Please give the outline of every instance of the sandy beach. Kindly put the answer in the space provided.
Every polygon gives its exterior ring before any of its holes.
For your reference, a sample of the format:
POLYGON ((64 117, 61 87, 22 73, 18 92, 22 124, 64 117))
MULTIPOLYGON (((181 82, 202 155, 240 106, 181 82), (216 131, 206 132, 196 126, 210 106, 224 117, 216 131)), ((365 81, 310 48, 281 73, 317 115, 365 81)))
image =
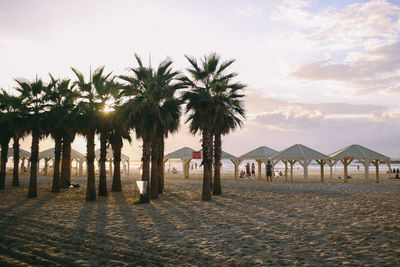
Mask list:
POLYGON ((133 179, 123 178, 123 193, 110 192, 108 197, 101 197, 95 202, 85 203, 86 178, 73 178, 73 183, 79 183, 83 187, 67 189, 58 194, 50 193, 51 177, 39 177, 38 199, 26 199, 28 177, 21 178, 21 187, 10 187, 11 179, 7 177, 5 190, 0 191, 0 265, 46 265, 111 266, 132 265, 153 266, 182 264, 199 266, 302 265, 400 265, 400 181, 383 179, 380 184, 373 184, 374 176, 370 177, 371 184, 355 179, 348 184, 337 182, 307 184, 298 179, 295 183, 283 183, 284 179, 270 183, 254 180, 223 180, 223 196, 214 196, 211 202, 200 202, 201 178, 185 179, 169 176, 166 180, 165 193, 148 205, 132 205, 138 193, 133 179))

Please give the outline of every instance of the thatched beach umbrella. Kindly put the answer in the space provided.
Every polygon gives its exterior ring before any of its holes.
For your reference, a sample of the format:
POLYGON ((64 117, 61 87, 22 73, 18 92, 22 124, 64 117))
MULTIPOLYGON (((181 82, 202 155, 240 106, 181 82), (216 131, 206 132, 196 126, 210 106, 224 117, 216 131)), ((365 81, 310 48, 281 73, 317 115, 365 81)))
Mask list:
MULTIPOLYGON (((321 181, 323 181, 324 174, 323 167, 329 159, 329 156, 326 155, 315 150, 305 146, 301 144, 296 144, 284 150, 277 154, 272 157, 275 160, 280 160, 289 162, 290 166, 290 181, 293 182, 293 165, 297 162, 303 167, 304 171, 304 179, 308 182, 308 167, 310 163, 314 160, 318 162, 321 167, 321 181)), ((286 177, 287 180, 287 174, 286 177)))
POLYGON ((355 159, 362 163, 364 167, 365 173, 365 179, 368 180, 369 172, 369 165, 372 163, 376 168, 376 182, 379 183, 379 164, 383 163, 388 164, 389 168, 391 163, 390 158, 384 155, 362 146, 357 144, 353 144, 329 155, 334 160, 338 161, 340 160, 344 166, 344 178, 345 182, 348 182, 348 173, 347 169, 349 164, 355 159))
MULTIPOLYGON (((262 162, 266 162, 266 161, 271 159, 272 156, 277 154, 279 152, 275 150, 265 146, 261 146, 239 157, 237 161, 237 164, 233 163, 235 164, 235 179, 237 179, 238 169, 239 164, 245 159, 254 160, 258 163, 258 179, 261 179, 261 168, 262 162)), ((277 162, 271 162, 272 168, 272 173, 274 167, 277 162)))

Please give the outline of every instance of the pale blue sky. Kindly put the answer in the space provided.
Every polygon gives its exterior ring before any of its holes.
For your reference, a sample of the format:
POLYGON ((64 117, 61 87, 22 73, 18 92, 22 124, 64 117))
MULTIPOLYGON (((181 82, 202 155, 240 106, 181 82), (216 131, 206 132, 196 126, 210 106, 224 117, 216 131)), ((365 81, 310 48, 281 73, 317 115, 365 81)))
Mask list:
MULTIPOLYGON (((247 119, 244 128, 225 138, 225 149, 229 152, 239 155, 260 145, 266 145, 279 151, 295 143, 301 143, 325 153, 330 153, 356 142, 392 156, 400 157, 400 126, 397 122, 400 116, 399 92, 400 88, 400 19, 400 1, 303 1, 299 0, 277 1, 48 1, 27 1, 0 1, 0 87, 10 90, 14 87, 13 78, 20 77, 31 79, 37 74, 46 80, 49 71, 57 77, 73 77, 70 67, 74 66, 86 73, 92 68, 102 65, 116 74, 122 74, 134 63, 133 54, 137 53, 147 60, 150 53, 154 65, 168 56, 174 59, 176 68, 183 71, 187 65, 183 54, 200 57, 214 50, 224 58, 233 58, 237 60, 231 70, 239 73, 239 79, 248 85, 247 94, 247 119)), ((199 137, 190 136, 187 132, 187 127, 183 125, 181 131, 167 141, 167 152, 187 144, 199 149, 199 137)), ((137 142, 132 147, 124 147, 125 153, 138 156, 137 142)), ((78 139, 77 146, 83 150, 78 139)))

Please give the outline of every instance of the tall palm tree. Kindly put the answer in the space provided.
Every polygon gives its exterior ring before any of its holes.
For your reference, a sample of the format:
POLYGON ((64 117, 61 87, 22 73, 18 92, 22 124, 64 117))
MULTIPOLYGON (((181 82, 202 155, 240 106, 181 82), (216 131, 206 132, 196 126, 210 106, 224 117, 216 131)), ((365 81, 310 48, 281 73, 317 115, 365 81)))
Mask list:
POLYGON ((215 94, 214 89, 221 80, 226 79, 232 75, 224 75, 224 71, 234 62, 232 61, 221 62, 220 57, 213 53, 201 59, 199 63, 196 58, 185 56, 191 65, 187 70, 190 75, 181 79, 191 90, 183 93, 183 100, 187 102, 186 111, 190 113, 187 122, 190 122, 190 132, 194 134, 200 131, 202 135, 203 165, 204 166, 203 179, 203 184, 201 200, 206 201, 211 200, 212 167, 213 157, 213 138, 214 126, 216 122, 216 112, 214 102, 214 98, 215 94))
POLYGON ((6 168, 6 164, 8 160, 8 148, 9 142, 12 136, 12 130, 10 126, 10 120, 11 106, 8 101, 8 94, 3 90, 1 90, 0 99, 0 125, 1 129, 0 138, 1 152, 0 175, 0 189, 4 189, 5 187, 6 168))
POLYGON ((222 149, 222 141, 221 136, 227 134, 238 126, 242 126, 243 123, 241 119, 245 117, 245 111, 243 105, 242 98, 245 96, 239 92, 246 86, 244 84, 231 82, 232 77, 237 75, 233 75, 225 76, 226 78, 217 83, 213 90, 215 94, 214 98, 214 102, 216 114, 216 119, 213 131, 214 137, 214 177, 213 187, 212 191, 214 195, 221 195, 221 175, 220 171, 221 163, 220 164, 222 149))
POLYGON ((151 198, 158 198, 159 188, 159 168, 157 167, 159 163, 160 140, 164 137, 164 125, 179 125, 180 112, 180 101, 174 97, 175 91, 183 87, 182 83, 173 83, 178 77, 179 73, 172 70, 172 60, 167 59, 160 63, 156 71, 151 67, 144 67, 139 55, 135 55, 139 67, 129 69, 135 74, 132 76, 120 76, 121 79, 128 83, 125 91, 125 95, 132 97, 124 106, 123 117, 131 126, 135 128, 136 136, 143 139, 142 154, 143 169, 142 176, 142 180, 147 182, 147 187, 146 194, 140 196, 140 202, 149 202, 151 198), (152 155, 151 180, 149 184, 150 168, 150 159, 152 155))
POLYGON ((98 68, 98 75, 93 77, 95 78, 93 83, 96 93, 96 98, 100 105, 97 116, 99 117, 97 126, 97 130, 100 135, 100 157, 99 161, 100 165, 99 178, 99 196, 107 196, 106 168, 107 143, 110 135, 112 121, 112 117, 107 108, 111 110, 114 108, 115 99, 119 91, 119 84, 114 81, 114 77, 110 77, 112 73, 104 74, 104 67, 98 68))
POLYGON ((50 74, 53 84, 55 85, 53 89, 47 92, 46 97, 49 101, 50 109, 47 113, 47 118, 49 122, 49 132, 55 142, 54 151, 54 166, 53 171, 52 192, 60 192, 60 187, 65 188, 67 184, 68 174, 70 175, 70 152, 71 142, 69 136, 75 135, 73 124, 74 119, 77 115, 77 109, 75 105, 75 101, 78 96, 70 79, 56 80, 50 74), (60 169, 61 151, 63 144, 66 148, 63 149, 63 160, 62 167, 63 171, 60 180, 60 169))
POLYGON ((87 162, 87 173, 88 175, 87 184, 86 201, 92 201, 96 200, 95 173, 94 158, 95 160, 95 136, 97 125, 97 113, 99 109, 99 105, 96 101, 96 92, 93 85, 95 80, 99 79, 99 74, 98 70, 94 71, 93 76, 90 72, 90 78, 87 83, 82 73, 77 70, 73 68, 72 69, 76 76, 77 80, 74 84, 79 88, 80 92, 80 101, 78 104, 80 115, 78 118, 79 127, 80 132, 86 137, 87 143, 87 150, 86 154, 87 162))
POLYGON ((32 134, 31 157, 30 159, 31 163, 30 176, 29 183, 28 198, 37 198, 37 178, 38 164, 39 142, 41 138, 45 136, 46 132, 44 121, 44 114, 46 111, 48 106, 44 98, 45 92, 50 90, 54 85, 53 83, 45 84, 41 79, 37 79, 33 82, 29 82, 21 80, 16 80, 18 87, 15 89, 20 92, 22 98, 22 102, 27 112, 29 132, 32 134))
MULTIPOLYGON (((7 123, 7 127, 2 127, 2 135, 5 136, 9 135, 11 133, 13 140, 13 171, 12 186, 19 186, 19 141, 25 134, 26 130, 23 113, 23 108, 21 105, 21 98, 9 94, 5 91, 3 89, 0 93, 0 109, 4 112, 3 117, 7 123)), ((6 149, 6 145, 4 141, 4 146, 6 149)), ((4 158, 6 161, 7 157, 4 158)))
POLYGON ((113 159, 114 168, 112 184, 112 192, 121 192, 122 188, 120 168, 121 158, 121 153, 123 145, 123 138, 131 142, 130 132, 128 127, 121 121, 121 107, 117 104, 114 111, 110 112, 110 115, 112 119, 112 124, 110 133, 109 137, 109 141, 111 145, 113 153, 113 159))

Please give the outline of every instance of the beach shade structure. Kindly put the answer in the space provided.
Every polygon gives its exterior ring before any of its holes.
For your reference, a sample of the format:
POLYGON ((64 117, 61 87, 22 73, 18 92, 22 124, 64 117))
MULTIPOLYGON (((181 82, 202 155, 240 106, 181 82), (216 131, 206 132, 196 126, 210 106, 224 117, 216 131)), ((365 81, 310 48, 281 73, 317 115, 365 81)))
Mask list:
MULTIPOLYGON (((21 164, 20 171, 23 172, 24 172, 25 168, 25 160, 27 160, 27 165, 28 163, 27 170, 28 172, 30 168, 30 163, 29 158, 30 160, 31 153, 21 148, 19 150, 19 159, 21 160, 21 164)), ((14 151, 12 147, 8 148, 8 157, 13 157, 14 155, 14 151)))
MULTIPOLYGON (((51 159, 52 160, 54 164, 54 161, 55 155, 54 148, 52 148, 39 152, 39 158, 38 162, 43 159, 44 161, 43 175, 46 176, 47 174, 48 167, 48 163, 51 159)), ((71 149, 71 165, 73 160, 75 160, 76 163, 79 164, 79 168, 82 168, 82 165, 85 160, 86 160, 86 156, 83 154, 73 149, 71 149)))
POLYGON ((165 162, 169 160, 175 159, 179 159, 182 161, 183 167, 183 178, 189 178, 189 169, 190 163, 193 158, 193 152, 197 151, 189 147, 184 147, 180 149, 179 149, 164 156, 164 168, 162 169, 165 169, 165 162))
MULTIPOLYGON (((113 174, 113 165, 112 165, 114 160, 113 153, 113 151, 111 147, 108 147, 106 151, 106 162, 110 163, 109 164, 109 174, 111 178, 113 174)), ((130 172, 129 165, 129 157, 126 155, 122 153, 121 154, 121 162, 123 165, 123 167, 124 173, 128 175, 129 177, 129 170, 130 172)), ((100 159, 100 149, 96 149, 98 150, 95 150, 95 158, 98 162, 100 159)))
POLYGON ((293 182, 293 165, 297 162, 303 167, 304 171, 304 178, 308 183, 308 167, 310 163, 314 160, 320 164, 321 168, 321 179, 323 182, 323 168, 329 158, 330 157, 315 150, 305 146, 301 144, 296 144, 288 148, 273 156, 273 160, 281 160, 290 164, 290 181, 293 182))
POLYGON ((340 160, 344 166, 344 181, 348 183, 348 165, 354 160, 358 160, 364 166, 365 174, 365 179, 368 180, 369 172, 369 165, 371 164, 375 165, 376 169, 376 182, 379 183, 379 164, 383 163, 388 165, 390 170, 391 161, 389 157, 357 144, 353 144, 329 155, 332 159, 336 161, 336 162, 340 160))
MULTIPOLYGON (((239 165, 236 165, 238 158, 235 156, 231 154, 224 151, 221 151, 221 160, 229 160, 234 164, 235 168, 235 180, 237 177, 236 178, 238 168, 236 167, 239 165)), ((201 158, 203 158, 202 148, 199 152, 201 153, 201 158)))
MULTIPOLYGON (((240 163, 244 160, 248 159, 249 160, 255 160, 258 164, 258 179, 261 179, 261 168, 262 162, 266 162, 266 161, 271 159, 272 156, 277 154, 279 152, 275 150, 265 146, 261 146, 241 156, 236 160, 235 169, 235 179, 239 178, 238 177, 238 167, 240 163)), ((271 162, 272 168, 272 173, 274 167, 277 162, 271 162)))

